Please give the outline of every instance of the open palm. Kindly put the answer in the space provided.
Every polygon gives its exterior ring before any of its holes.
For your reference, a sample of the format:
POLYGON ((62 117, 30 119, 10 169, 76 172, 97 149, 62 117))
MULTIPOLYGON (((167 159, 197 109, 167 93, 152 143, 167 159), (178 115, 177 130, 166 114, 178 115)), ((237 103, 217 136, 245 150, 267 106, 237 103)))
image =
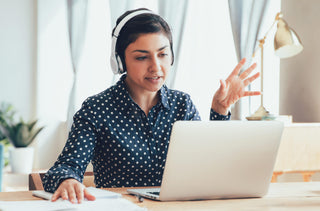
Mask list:
POLYGON ((255 68, 256 66, 256 62, 252 65, 246 70, 239 74, 242 67, 245 63, 246 59, 244 57, 239 63, 225 81, 220 79, 220 86, 213 98, 212 103, 212 109, 221 114, 226 114, 230 106, 236 102, 242 97, 246 96, 261 95, 260 91, 246 91, 245 88, 261 74, 259 72, 250 77, 248 77, 255 68))

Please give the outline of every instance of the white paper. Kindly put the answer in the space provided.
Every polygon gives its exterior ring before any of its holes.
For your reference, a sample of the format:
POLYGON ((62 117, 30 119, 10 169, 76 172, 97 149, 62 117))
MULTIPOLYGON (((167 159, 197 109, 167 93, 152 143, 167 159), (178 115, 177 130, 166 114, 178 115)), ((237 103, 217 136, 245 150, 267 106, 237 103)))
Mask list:
POLYGON ((121 210, 130 211, 146 211, 146 209, 142 208, 127 200, 122 198, 117 198, 115 199, 100 199, 93 201, 84 201, 80 204, 73 204, 68 201, 62 201, 54 202, 41 200, 25 201, 0 201, 0 207, 1 211, 21 211, 19 210, 28 211, 89 211, 106 211, 104 210, 113 211, 123 211, 121 210))
POLYGON ((88 187, 87 190, 98 199, 101 198, 118 198, 123 196, 121 194, 106 190, 93 187, 88 187))
MULTIPOLYGON (((111 198, 117 198, 122 197, 122 195, 118 193, 113 192, 106 190, 100 189, 93 187, 88 187, 87 189, 90 193, 96 197, 96 199, 111 198)), ((41 190, 35 190, 37 191, 32 191, 33 195, 41 198, 49 200, 51 199, 53 194, 52 193, 41 190)))

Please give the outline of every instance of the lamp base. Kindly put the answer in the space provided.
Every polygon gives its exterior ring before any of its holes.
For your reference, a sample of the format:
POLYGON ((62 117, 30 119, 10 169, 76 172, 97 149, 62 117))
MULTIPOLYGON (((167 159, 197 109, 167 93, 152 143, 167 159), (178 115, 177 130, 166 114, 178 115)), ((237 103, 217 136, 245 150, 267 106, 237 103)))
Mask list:
POLYGON ((257 109, 255 113, 248 117, 245 118, 248 120, 273 120, 275 117, 268 112, 270 111, 267 111, 261 104, 260 107, 257 109))

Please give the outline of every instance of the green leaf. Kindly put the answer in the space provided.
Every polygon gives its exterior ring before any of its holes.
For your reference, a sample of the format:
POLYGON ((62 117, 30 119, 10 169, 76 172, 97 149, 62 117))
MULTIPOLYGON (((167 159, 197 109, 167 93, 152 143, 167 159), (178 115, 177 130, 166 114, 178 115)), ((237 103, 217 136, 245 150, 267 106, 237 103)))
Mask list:
POLYGON ((28 126, 30 131, 31 131, 36 124, 38 120, 34 120, 36 121, 30 122, 28 126))
POLYGON ((38 121, 38 120, 31 121, 27 123, 23 121, 22 117, 18 122, 14 122, 14 116, 15 112, 10 104, 6 104, 2 103, 1 105, 0 103, 0 137, 1 139, 6 138, 10 141, 10 143, 16 147, 27 147, 36 137, 42 130, 45 127, 37 128, 36 129, 36 125, 38 121))
POLYGON ((33 134, 29 137, 28 142, 27 140, 28 145, 32 143, 36 136, 41 132, 44 127, 42 127, 33 132, 33 134))

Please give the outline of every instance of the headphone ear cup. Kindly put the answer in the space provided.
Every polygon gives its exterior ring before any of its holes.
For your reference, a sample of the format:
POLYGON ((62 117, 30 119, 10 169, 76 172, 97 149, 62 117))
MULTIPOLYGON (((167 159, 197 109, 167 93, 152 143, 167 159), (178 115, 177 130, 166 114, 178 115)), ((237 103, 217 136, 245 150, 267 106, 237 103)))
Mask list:
POLYGON ((115 55, 112 55, 110 58, 110 60, 111 68, 114 74, 118 74, 118 72, 119 70, 117 61, 115 55))
POLYGON ((118 66, 118 73, 120 74, 124 73, 124 70, 123 65, 121 59, 119 55, 116 55, 116 58, 118 66))
POLYGON ((115 51, 116 43, 117 38, 116 37, 112 37, 111 51, 110 60, 111 68, 114 74, 119 74, 119 70, 118 63, 116 56, 117 56, 115 51))

